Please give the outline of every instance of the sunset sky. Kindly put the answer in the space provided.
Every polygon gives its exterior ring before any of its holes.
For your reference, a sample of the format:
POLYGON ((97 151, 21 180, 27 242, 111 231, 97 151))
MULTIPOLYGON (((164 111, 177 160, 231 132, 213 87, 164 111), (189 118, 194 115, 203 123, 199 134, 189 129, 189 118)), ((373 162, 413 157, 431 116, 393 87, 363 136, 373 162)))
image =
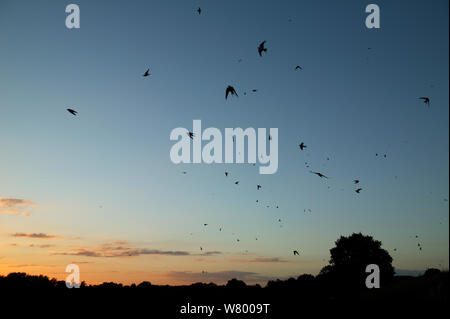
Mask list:
POLYGON ((374 236, 389 251, 400 274, 432 267, 448 269, 449 257, 449 38, 448 1, 376 1, 381 10, 381 29, 365 28, 365 7, 371 1, 172 1, 74 1, 81 9, 81 29, 65 28, 67 1, 0 1, 0 273, 25 272, 64 279, 66 264, 73 263, 80 265, 81 279, 91 284, 106 281, 129 283, 147 280, 156 284, 183 284, 201 281, 222 283, 234 277, 253 283, 308 273, 317 274, 329 261, 329 250, 340 236, 358 232, 374 236), (172 164, 168 153, 174 144, 168 137, 177 126, 191 130, 195 119, 200 119, 204 128, 278 128, 279 168, 275 175, 259 175, 258 164, 172 164), (225 87, 232 85, 240 96, 224 99, 225 87), (256 46, 265 39, 268 51, 260 58, 256 46), (429 107, 417 98, 423 95, 432 98, 429 107), (329 180, 311 174, 309 170, 323 172, 329 180), (76 118, 66 111, 67 107, 78 111, 76 118), (303 151, 298 150, 301 141, 309 147, 303 151), (152 76, 141 77, 148 67, 152 76), (364 189, 356 195, 357 186, 364 189))

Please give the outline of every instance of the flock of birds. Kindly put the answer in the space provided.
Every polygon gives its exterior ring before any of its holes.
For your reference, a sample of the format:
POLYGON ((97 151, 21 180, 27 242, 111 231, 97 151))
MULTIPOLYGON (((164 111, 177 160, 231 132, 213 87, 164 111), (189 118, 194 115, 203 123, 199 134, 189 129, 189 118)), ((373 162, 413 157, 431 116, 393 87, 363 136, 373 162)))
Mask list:
MULTIPOLYGON (((236 90, 232 85, 228 85, 225 90, 225 98, 226 100, 231 96, 238 98, 239 96, 236 90)), ((267 53, 268 50, 266 46, 267 41, 263 40, 257 47, 257 52, 260 57, 263 57, 263 54, 267 53)), ((429 107, 430 107, 430 97, 422 96, 417 99, 423 100, 421 101, 429 107)), ((322 179, 329 179, 329 177, 320 172, 314 171, 309 172, 317 176, 322 179)), ((306 142, 301 142, 298 146, 300 151, 304 151, 307 147, 306 142)), ((71 108, 66 108, 67 111, 74 116, 78 115, 77 111, 71 108)), ((148 68, 142 75, 143 77, 147 77, 151 76, 150 69, 148 68)), ((294 256, 300 256, 299 250, 295 249, 291 251, 294 256)), ((195 137, 194 133, 188 131, 187 134, 192 141, 195 137)), ((300 71, 304 69, 300 65, 296 65, 294 69, 296 71, 300 71)), ((363 190, 361 187, 357 187, 355 191, 358 195, 363 190)), ((202 10, 199 6, 196 10, 199 16, 202 14, 202 10)), ((360 184, 360 180, 358 179, 353 180, 353 184, 356 185, 360 184)), ((263 185, 257 184, 256 187, 257 190, 261 190, 263 185)), ((313 211, 309 208, 304 210, 305 213, 310 213, 313 211)), ((225 177, 227 177, 231 174, 227 171, 224 172, 225 177)), ((422 247, 419 241, 418 246, 419 250, 422 250, 422 247)), ((258 90, 253 88, 251 91, 255 94, 258 90)), ((235 185, 239 185, 239 179, 234 182, 235 185)), ((236 238, 236 242, 240 242, 240 238, 236 238)), ((203 251, 203 247, 200 245, 200 251, 203 251)), ((384 154, 383 157, 387 159, 387 154, 384 154)), ((187 172, 183 170, 182 174, 187 174, 187 172)), ((274 208, 279 208, 279 206, 275 204, 274 208)), ((208 226, 208 224, 204 222, 203 226, 208 226)), ((272 139, 269 134, 269 143, 272 139)), ((377 152, 374 156, 380 156, 377 152)), ((310 167, 306 161, 306 167, 310 167)), ((222 227, 219 227, 219 231, 222 231, 222 227)), ((418 240, 418 234, 414 237, 418 240)), ((201 273, 207 274, 206 270, 201 273)), ((278 222, 281 223, 281 219, 278 219, 278 222)), ((255 203, 259 203, 258 198, 255 203)), ((238 62, 243 61, 240 58, 238 62)), ((394 248, 394 251, 397 251, 397 248, 394 248)), ((244 95, 248 94, 244 91, 244 95)), ((369 51, 373 48, 368 48, 369 51)), ((270 205, 265 206, 270 208, 270 205)), ((259 240, 256 237, 255 240, 259 240)), ((189 233, 192 235, 194 233, 189 233)), ((234 143, 234 136, 233 141, 234 143)))

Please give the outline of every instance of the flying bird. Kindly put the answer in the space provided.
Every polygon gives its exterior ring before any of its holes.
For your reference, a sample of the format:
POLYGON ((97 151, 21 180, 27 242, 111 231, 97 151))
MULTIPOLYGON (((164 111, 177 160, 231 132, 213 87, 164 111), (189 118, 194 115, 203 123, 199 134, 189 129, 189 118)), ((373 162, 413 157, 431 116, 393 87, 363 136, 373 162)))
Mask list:
POLYGON ((228 176, 228 172, 226 172, 224 173, 226 177, 228 176))
POLYGON ((328 179, 328 177, 319 172, 316 172, 310 171, 311 173, 316 175, 320 177, 320 178, 324 178, 328 179))
POLYGON ((209 224, 205 223, 204 226, 207 226, 209 224))
POLYGON ((193 141, 193 137, 195 136, 193 132, 187 132, 187 134, 193 141))
POLYGON ((304 142, 300 143, 302 144, 299 144, 300 151, 301 149, 302 151, 306 148, 308 147, 304 144, 304 142))
POLYGON ((78 112, 74 110, 69 108, 69 109, 66 110, 72 114, 72 115, 76 116, 78 112))
POLYGON ((424 103, 428 105, 429 107, 430 105, 430 98, 428 97, 419 97, 419 99, 422 99, 424 103))
POLYGON ((297 255, 299 255, 299 252, 296 250, 293 251, 294 256, 297 255))
POLYGON ((149 70, 148 68, 143 75, 143 77, 148 77, 150 75, 149 70))
POLYGON ((267 48, 265 48, 265 45, 266 41, 264 41, 260 43, 258 47, 258 52, 260 56, 262 56, 262 52, 267 52, 267 48))
POLYGON ((233 87, 229 85, 226 89, 225 98, 226 99, 227 99, 229 94, 234 95, 237 97, 238 97, 238 95, 234 88, 235 87, 233 87))
POLYGON ((295 70, 302 70, 302 67, 298 65, 295 67, 295 70))
POLYGON ((356 179, 355 181, 354 179, 354 184, 358 184, 360 181, 356 179))
POLYGON ((239 183, 239 181, 237 181, 236 180, 235 185, 238 185, 239 183))
POLYGON ((361 192, 362 188, 359 188, 354 191, 359 194, 361 192))
POLYGON ((252 93, 253 91, 254 93, 258 91, 257 89, 252 89, 252 93))
POLYGON ((257 185, 257 190, 261 189, 262 186, 261 185, 257 185))
POLYGON ((196 11, 197 11, 200 16, 202 10, 201 10, 200 6, 196 11))

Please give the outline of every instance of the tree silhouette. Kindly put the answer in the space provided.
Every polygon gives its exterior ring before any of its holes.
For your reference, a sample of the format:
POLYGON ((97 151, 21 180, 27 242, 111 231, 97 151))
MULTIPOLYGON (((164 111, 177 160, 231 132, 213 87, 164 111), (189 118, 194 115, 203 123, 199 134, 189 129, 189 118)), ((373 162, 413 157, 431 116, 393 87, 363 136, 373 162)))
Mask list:
POLYGON ((335 286, 340 291, 351 291, 355 293, 361 289, 365 288, 365 279, 369 274, 365 271, 367 266, 371 264, 377 264, 380 270, 380 281, 382 285, 391 281, 395 273, 392 263, 392 258, 387 251, 381 248, 382 242, 373 239, 371 236, 366 236, 360 233, 354 233, 348 237, 342 236, 335 242, 336 246, 330 250, 331 257, 328 265, 321 269, 320 276, 335 286))

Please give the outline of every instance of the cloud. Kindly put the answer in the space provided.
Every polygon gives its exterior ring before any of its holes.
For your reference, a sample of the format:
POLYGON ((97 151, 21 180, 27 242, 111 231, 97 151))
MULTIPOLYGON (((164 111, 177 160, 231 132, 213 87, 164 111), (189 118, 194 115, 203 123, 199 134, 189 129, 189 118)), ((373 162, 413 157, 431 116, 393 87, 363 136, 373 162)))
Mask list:
POLYGON ((269 263, 284 263, 289 261, 285 260, 284 260, 277 257, 269 258, 261 257, 257 257, 248 261, 252 262, 269 263))
POLYGON ((219 255, 223 253, 219 251, 209 251, 205 252, 197 255, 200 256, 206 256, 219 255))
POLYGON ((290 262, 290 261, 278 258, 279 257, 254 257, 256 258, 248 259, 241 258, 239 259, 230 259, 231 262, 244 263, 249 263, 247 262, 256 263, 285 263, 290 262))
POLYGON ((23 212, 19 210, 15 209, 4 209, 0 208, 0 214, 20 215, 27 217, 31 216, 30 215, 29 213, 23 212))
POLYGON ((0 207, 4 207, 9 208, 17 207, 30 206, 35 205, 35 203, 29 200, 20 199, 10 198, 1 198, 0 196, 0 207))
POLYGON ((27 238, 44 239, 57 239, 61 238, 57 236, 44 233, 16 233, 11 235, 13 237, 22 237, 27 238))
POLYGON ((55 246, 56 245, 46 244, 39 244, 41 245, 30 244, 29 247, 44 248, 50 248, 55 246))
POLYGON ((9 264, 11 265, 7 265, 7 267, 13 268, 17 268, 34 267, 42 267, 46 268, 61 267, 58 265, 48 265, 30 264, 9 264))
MULTIPOLYGON (((128 246, 126 242, 112 242, 114 243, 109 243, 96 247, 92 248, 84 247, 72 247, 72 251, 62 252, 52 252, 52 255, 82 256, 89 257, 102 257, 107 258, 134 257, 144 255, 155 255, 178 256, 191 256, 192 254, 186 251, 159 250, 159 249, 136 248, 128 246), (114 245, 118 243, 121 245, 114 245)), ((217 252, 210 252, 213 253, 219 253, 217 252)))
POLYGON ((30 216, 30 214, 22 210, 26 208, 35 205, 35 203, 29 200, 20 199, 14 198, 1 198, 0 196, 0 214, 21 215, 26 217, 30 216))
POLYGON ((174 271, 167 273, 168 276, 178 282, 183 282, 187 284, 199 282, 213 282, 219 284, 225 283, 229 280, 234 278, 242 280, 248 284, 261 283, 265 283, 270 280, 274 280, 275 277, 264 276, 254 272, 239 271, 233 270, 225 270, 227 271, 210 272, 204 273, 202 272, 198 273, 185 271, 174 271))

